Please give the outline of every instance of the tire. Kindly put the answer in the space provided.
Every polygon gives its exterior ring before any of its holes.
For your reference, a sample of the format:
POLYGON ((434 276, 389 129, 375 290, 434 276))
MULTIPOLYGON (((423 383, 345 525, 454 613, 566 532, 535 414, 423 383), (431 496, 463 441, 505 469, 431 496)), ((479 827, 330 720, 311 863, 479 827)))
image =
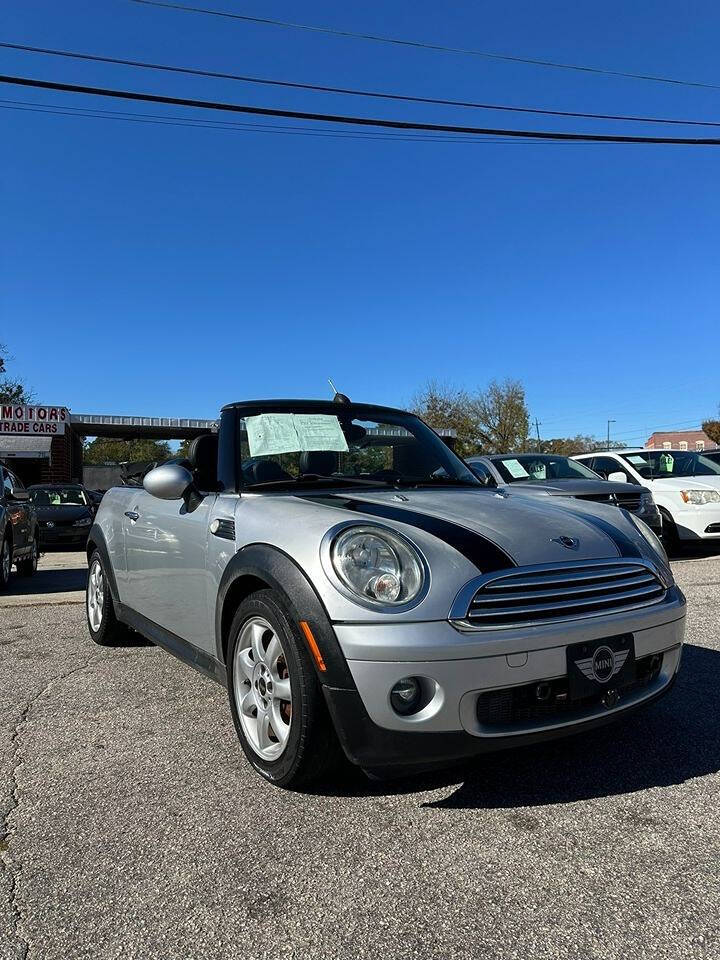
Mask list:
POLYGON ((663 510, 661 511, 663 522, 661 540, 669 557, 679 552, 680 546, 680 540, 676 525, 670 514, 663 510))
POLYGON ((18 561, 16 566, 17 572, 21 577, 31 577, 36 573, 38 564, 39 548, 37 532, 33 534, 32 547, 32 552, 30 557, 18 561))
POLYGON ((90 557, 85 607, 86 617, 90 636, 95 643, 101 646, 113 646, 127 636, 127 628, 117 620, 107 578, 104 564, 100 553, 96 549, 90 557))
POLYGON ((296 625, 297 618, 275 591, 268 589, 253 593, 241 603, 232 622, 227 662, 230 706, 238 737, 246 757, 259 774, 276 786, 293 789, 326 778, 339 758, 340 749, 308 651, 296 625), (289 700, 280 694, 288 692, 289 700))
POLYGON ((8 585, 10 577, 10 573, 12 565, 12 549, 10 539, 6 536, 4 536, 0 545, 0 591, 6 589, 8 585))

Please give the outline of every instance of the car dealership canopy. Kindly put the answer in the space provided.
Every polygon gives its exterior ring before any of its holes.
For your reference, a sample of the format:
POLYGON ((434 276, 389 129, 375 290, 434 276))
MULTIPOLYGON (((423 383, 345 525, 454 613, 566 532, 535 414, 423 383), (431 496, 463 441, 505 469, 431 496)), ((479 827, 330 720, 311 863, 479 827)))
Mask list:
POLYGON ((0 408, 0 460, 12 460, 13 468, 26 483, 43 482, 65 482, 82 480, 83 438, 99 436, 120 439, 190 439, 216 429, 216 421, 206 419, 151 417, 125 415, 73 413, 63 406, 9 405, 2 404, 0 408))

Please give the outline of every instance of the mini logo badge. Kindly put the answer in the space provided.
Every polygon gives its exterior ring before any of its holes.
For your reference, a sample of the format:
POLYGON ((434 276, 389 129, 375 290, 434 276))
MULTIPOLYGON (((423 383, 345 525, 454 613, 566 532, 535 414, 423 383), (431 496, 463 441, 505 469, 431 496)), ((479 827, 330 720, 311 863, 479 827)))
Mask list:
POLYGON ((603 683, 610 679, 615 673, 616 662, 614 651, 607 646, 600 646, 595 652, 592 659, 592 670, 594 678, 599 682, 603 683))
POLYGON ((561 536, 556 538, 552 538, 552 542, 557 543, 569 549, 577 549, 579 545, 579 539, 566 536, 561 536))

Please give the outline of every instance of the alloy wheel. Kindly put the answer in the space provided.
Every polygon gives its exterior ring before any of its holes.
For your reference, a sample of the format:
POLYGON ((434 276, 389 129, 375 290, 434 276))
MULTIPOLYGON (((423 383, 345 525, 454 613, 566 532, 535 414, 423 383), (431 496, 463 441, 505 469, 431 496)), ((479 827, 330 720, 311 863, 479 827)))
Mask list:
POLYGON ((104 600, 104 576, 101 564, 98 560, 95 560, 90 568, 87 591, 87 605, 88 617, 92 630, 96 632, 99 630, 102 624, 104 600))
POLYGON ((2 566, 2 579, 4 583, 8 582, 11 573, 12 559, 10 544, 7 539, 3 541, 2 550, 2 556, 1 560, 2 566))
POLYGON ((280 641, 275 630, 266 619, 256 616, 246 621, 242 626, 235 649, 233 668, 233 690, 238 714, 243 731, 253 750, 265 760, 276 760, 284 751, 289 737, 292 720, 292 693, 287 661, 280 641))

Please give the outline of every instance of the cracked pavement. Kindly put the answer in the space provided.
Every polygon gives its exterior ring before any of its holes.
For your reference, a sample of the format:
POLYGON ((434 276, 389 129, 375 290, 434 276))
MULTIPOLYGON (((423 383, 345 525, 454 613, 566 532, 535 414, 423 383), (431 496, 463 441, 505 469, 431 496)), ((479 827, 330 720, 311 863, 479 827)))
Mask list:
MULTIPOLYGON (((299 795, 276 790, 252 774, 237 745, 224 691, 152 645, 98 649, 89 641, 74 582, 60 604, 0 605, 0 960, 79 960, 85 958, 192 960, 295 958, 538 958, 720 958, 720 555, 677 560, 672 566, 689 600, 688 634, 681 675, 671 696, 624 722, 574 740, 488 757, 467 767, 410 780, 374 784, 347 773, 332 790, 299 795)), ((64 592, 60 582, 49 583, 50 597, 64 592)))

